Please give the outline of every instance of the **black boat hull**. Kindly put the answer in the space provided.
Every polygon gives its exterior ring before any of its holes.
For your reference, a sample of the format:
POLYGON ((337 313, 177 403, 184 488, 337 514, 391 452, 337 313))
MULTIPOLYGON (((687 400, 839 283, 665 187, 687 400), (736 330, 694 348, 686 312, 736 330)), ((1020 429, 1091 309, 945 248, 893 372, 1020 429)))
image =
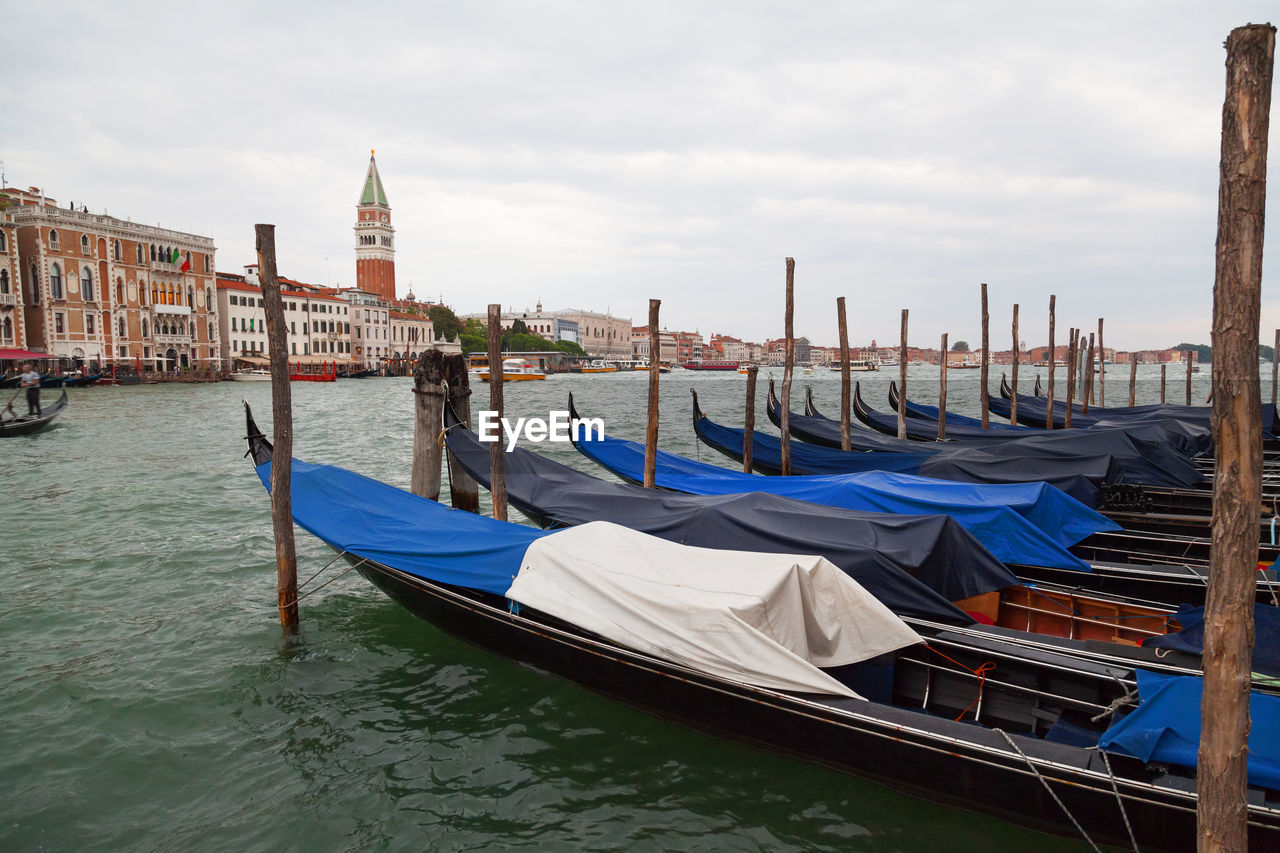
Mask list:
MULTIPOLYGON (((24 417, 0 421, 0 437, 27 435, 39 432, 49 427, 56 418, 66 407, 68 403, 67 393, 64 389, 61 395, 54 403, 42 406, 43 414, 36 418, 24 417)), ((15 405, 25 405, 25 402, 19 403, 15 401, 15 405)))

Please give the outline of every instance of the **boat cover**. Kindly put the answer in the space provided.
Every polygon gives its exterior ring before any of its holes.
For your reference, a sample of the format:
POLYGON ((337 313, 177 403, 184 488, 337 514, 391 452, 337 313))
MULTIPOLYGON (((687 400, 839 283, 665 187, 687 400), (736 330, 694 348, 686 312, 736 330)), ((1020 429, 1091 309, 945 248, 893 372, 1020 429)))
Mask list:
MULTIPOLYGON (((1171 676, 1137 669, 1139 707, 1111 726, 1102 735, 1098 745, 1111 752, 1132 756, 1143 761, 1170 764, 1191 768, 1196 767, 1201 728, 1201 704, 1203 679, 1195 676, 1171 676)), ((1248 739, 1247 773, 1249 784, 1280 791, 1280 697, 1252 691, 1249 702, 1251 724, 1248 739)))
POLYGON ((821 557, 694 548, 662 540, 607 522, 597 521, 553 533, 530 544, 506 596, 630 648, 717 676, 770 689, 861 697, 819 669, 855 663, 923 641, 915 632, 832 563, 821 557))
MULTIPOLYGON (((1254 642, 1251 661, 1252 671, 1273 677, 1280 676, 1280 608, 1265 604, 1254 604, 1254 642)), ((1204 607, 1182 605, 1176 617, 1182 629, 1177 632, 1149 638, 1142 643, 1146 647, 1169 648, 1197 655, 1202 654, 1204 639, 1204 607)))
MULTIPOLYGON (((766 477, 732 471, 658 450, 655 481, 662 488, 693 494, 729 494, 758 491, 835 507, 914 514, 942 512, 954 518, 1002 562, 1089 571, 1091 567, 1065 550, 1065 546, 1101 530, 1117 530, 1118 526, 1082 504, 1039 484, 1024 484, 1014 488, 965 484, 943 483, 920 477, 900 482, 898 487, 885 482, 888 475, 869 475, 766 477), (1048 528, 1043 530, 1013 507, 1031 514, 1048 528), (899 487, 909 482, 909 490, 899 487)), ((603 435, 600 440, 576 443, 578 451, 624 479, 639 483, 644 477, 644 445, 603 435)))
MULTIPOLYGON (((951 602, 1022 583, 955 520, 945 515, 902 515, 847 510, 761 493, 700 496, 604 481, 518 446, 506 453, 504 463, 508 502, 544 526, 568 526, 604 519, 668 540, 696 546, 776 553, 808 552, 823 555, 848 574, 896 614, 967 626, 973 620, 951 602)), ((486 488, 489 483, 489 450, 468 428, 450 427, 445 439, 455 462, 486 488)))
MULTIPOLYGON (((1211 425, 1212 407, 1169 404, 1158 404, 1130 407, 1106 407, 1090 406, 1088 414, 1082 413, 1080 402, 1073 402, 1072 426, 1090 427, 1100 422, 1175 420, 1207 430, 1211 425)), ((1028 423, 1043 425, 1047 419, 1047 398, 1018 395, 1020 422, 1025 416, 1028 423)), ((1265 402, 1260 409, 1261 424, 1264 437, 1274 437, 1277 417, 1277 407, 1265 402)), ((991 411, 1007 418, 1010 407, 1010 400, 994 396, 989 399, 991 411)), ((1055 399, 1053 407, 1055 428, 1064 425, 1067 406, 1064 399, 1055 399)))
MULTIPOLYGON (((295 523, 335 548, 426 579, 503 595, 516 574, 528 545, 549 533, 453 509, 342 468, 292 460, 291 503, 295 523)), ((270 461, 255 466, 259 477, 269 490, 270 461)))

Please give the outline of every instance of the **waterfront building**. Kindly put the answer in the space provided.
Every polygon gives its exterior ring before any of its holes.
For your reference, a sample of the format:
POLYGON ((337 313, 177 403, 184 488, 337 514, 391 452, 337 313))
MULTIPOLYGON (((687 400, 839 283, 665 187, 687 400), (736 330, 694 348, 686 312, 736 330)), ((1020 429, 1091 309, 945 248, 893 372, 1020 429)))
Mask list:
POLYGON ((750 360, 750 345, 739 339, 730 336, 713 334, 711 338, 711 344, 721 350, 717 357, 729 361, 745 362, 750 360))
POLYGON ((553 316, 576 323, 578 332, 578 343, 591 357, 610 359, 628 359, 632 357, 632 327, 630 318, 615 317, 610 313, 601 313, 577 309, 567 309, 553 312, 553 316))
MULTIPOLYGON (((648 325, 632 328, 632 359, 639 361, 649 361, 651 343, 648 325)), ((662 329, 659 333, 659 344, 660 348, 659 363, 670 365, 677 363, 678 348, 675 334, 662 329)))
POLYGON ((372 151, 368 168, 357 209, 355 227, 356 287, 389 303, 396 301, 394 229, 391 224, 391 212, 372 151))
POLYGON ((391 356, 389 304, 371 293, 356 287, 343 290, 342 294, 348 301, 351 326, 352 362, 361 369, 376 368, 391 356))
POLYGON ((17 246, 17 230, 13 212, 7 208, 6 203, 0 198, 0 348, 26 349, 25 324, 22 319, 24 312, 17 246))
MULTIPOLYGON (((578 322, 551 312, 545 312, 540 300, 533 311, 528 310, 518 311, 511 308, 501 313, 501 323, 504 331, 511 329, 517 319, 522 321, 528 329, 530 334, 535 334, 550 342, 567 341, 580 344, 580 331, 578 322)), ((487 312, 462 315, 461 320, 476 319, 487 325, 488 317, 487 312)))
MULTIPOLYGON (((301 364, 336 363, 344 367, 351 359, 350 308, 348 300, 316 286, 281 277, 280 282, 284 313, 287 353, 291 362, 301 364)), ((264 366, 269 363, 264 302, 256 265, 245 266, 245 274, 217 273, 217 289, 223 346, 222 359, 230 367, 249 364, 264 366)))
POLYGON ((12 310, 3 313, 13 324, 11 339, 27 348, 100 370, 111 364, 172 372, 190 368, 219 369, 221 362, 214 284, 214 244, 211 238, 142 224, 90 212, 84 204, 61 207, 35 187, 23 191, 6 188, 3 192, 14 205, 7 208, 6 242, 16 241, 20 286, 15 280, 11 255, 7 255, 11 299, 3 300, 3 279, 0 275, 0 304, 12 302, 12 310))

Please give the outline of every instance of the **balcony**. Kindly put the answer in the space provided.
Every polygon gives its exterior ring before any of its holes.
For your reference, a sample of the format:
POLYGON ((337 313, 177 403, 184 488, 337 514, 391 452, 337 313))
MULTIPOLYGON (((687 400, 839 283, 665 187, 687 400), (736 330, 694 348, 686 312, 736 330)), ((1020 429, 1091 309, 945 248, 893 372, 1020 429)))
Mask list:
POLYGON ((152 338, 156 344, 178 344, 183 345, 190 344, 192 340, 190 334, 171 334, 155 333, 152 338))
POLYGON ((0 305, 16 306, 18 304, 17 293, 0 293, 0 305))

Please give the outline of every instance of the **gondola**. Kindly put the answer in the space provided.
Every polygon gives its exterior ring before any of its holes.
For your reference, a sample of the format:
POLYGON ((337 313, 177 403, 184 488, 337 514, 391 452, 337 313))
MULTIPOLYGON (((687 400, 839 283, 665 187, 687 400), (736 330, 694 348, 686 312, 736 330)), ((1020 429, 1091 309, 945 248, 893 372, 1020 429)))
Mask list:
MULTIPOLYGON (((1084 832, 1093 843, 1139 845, 1143 850, 1184 848, 1196 833, 1195 781, 1190 769, 1160 753, 1137 758, 1127 734, 1163 704, 1142 688, 1155 676, 1137 674, 1140 708, 1118 720, 1130 695, 1127 673, 1045 653, 1025 656, 980 678, 902 633, 905 627, 863 603, 895 641, 875 657, 828 667, 805 645, 810 662, 781 672, 754 658, 742 666, 718 656, 695 660, 654 642, 665 624, 650 623, 624 641, 608 619, 594 619, 595 609, 566 610, 557 595, 539 595, 539 576, 565 577, 591 602, 633 604, 631 599, 604 596, 599 584, 612 579, 610 565, 692 571, 723 560, 735 567, 816 566, 805 577, 819 578, 817 559, 718 552, 663 543, 603 522, 550 534, 460 512, 336 468, 292 462, 293 520, 331 546, 364 577, 416 615, 464 641, 693 727, 825 764, 936 801, 958 805, 1034 828, 1069 835, 1084 832), (802 672, 806 681, 792 687, 792 671, 802 672), (1092 674, 1090 693, 1080 692, 1092 674)), ((1250 844, 1260 851, 1280 845, 1280 796, 1254 760, 1249 800, 1250 844)), ((249 449, 260 480, 270 481, 270 447, 247 412, 249 449)), ((851 597, 853 582, 838 573, 820 577, 851 597)), ((1256 729, 1271 709, 1270 697, 1257 695, 1256 729)), ((831 626, 818 611, 799 609, 818 631, 831 626)), ((723 610, 707 607, 708 619, 723 618, 723 610)), ((669 599, 659 595, 652 606, 660 609, 669 599)))
POLYGON ((66 387, 86 387, 96 384, 101 377, 101 373, 96 373, 83 376, 67 376, 65 380, 66 387))
MULTIPOLYGON (((919 404, 906 400, 906 417, 923 421, 931 425, 935 436, 939 414, 938 408, 919 404)), ((952 435, 954 426, 975 427, 981 428, 981 419, 962 415, 947 411, 946 416, 947 435, 952 435)), ((1023 434, 1035 434, 1035 428, 1026 426, 989 422, 987 430, 1005 433, 1016 432, 1023 434)), ((899 407, 900 397, 896 381, 891 381, 888 392, 889 410, 896 413, 899 407)), ((811 390, 806 399, 806 415, 813 417, 825 417, 816 408, 812 402, 811 390)))
MULTIPOLYGON (((962 510, 953 510, 956 517, 1021 578, 1032 581, 1043 581, 1174 605, 1189 603, 1199 606, 1204 603, 1209 561, 1209 540, 1154 532, 1122 530, 1113 521, 1096 532, 1084 533, 1082 528, 1068 524, 1070 516, 1058 511, 1061 532, 1072 531, 1060 543, 1069 545, 1070 559, 1057 558, 1047 549, 1035 560, 1019 554, 1018 541, 996 527, 985 533, 980 519, 966 524, 962 510), (1078 560, 1091 568, 1086 572, 1078 560)), ((763 491, 829 505, 851 507, 858 497, 843 476, 757 477, 658 451, 656 471, 658 488, 702 494, 763 491)), ((606 436, 607 441, 579 442, 575 445, 582 454, 624 480, 635 483, 643 481, 644 447, 640 444, 606 436)), ((695 395, 693 412, 695 432, 704 441, 741 461, 743 431, 715 424, 698 408, 695 395)), ((1259 571, 1256 596, 1260 603, 1273 603, 1280 599, 1280 586, 1274 566, 1259 571)), ((757 449, 776 453, 778 438, 756 432, 757 449)), ((1280 557, 1280 547, 1265 545, 1259 548, 1259 562, 1269 564, 1280 557)), ((569 404, 571 420, 581 420, 571 396, 569 404)), ((890 503, 877 499, 883 511, 895 511, 890 503)), ((1052 533, 1052 519, 1046 521, 1044 533, 1052 533)), ((804 446, 793 445, 793 454, 804 446)), ((872 508, 863 503, 855 505, 864 509, 872 508)), ((936 508, 915 511, 943 511, 936 508)))
POLYGON ((9 417, 18 405, 25 407, 25 401, 12 401, 0 417, 0 437, 19 436, 38 432, 50 426, 53 421, 68 405, 68 394, 63 390, 61 396, 51 404, 42 405, 42 413, 37 416, 26 415, 9 417))

